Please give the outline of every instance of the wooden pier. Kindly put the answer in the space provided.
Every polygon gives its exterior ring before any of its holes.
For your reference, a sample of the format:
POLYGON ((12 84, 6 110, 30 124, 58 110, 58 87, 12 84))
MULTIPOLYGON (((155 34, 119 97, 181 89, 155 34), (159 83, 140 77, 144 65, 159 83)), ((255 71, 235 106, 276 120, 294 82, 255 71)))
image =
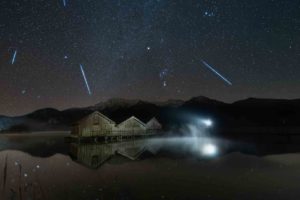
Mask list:
POLYGON ((71 142, 80 143, 91 143, 89 142, 104 143, 119 142, 136 139, 147 138, 153 137, 161 135, 161 132, 154 132, 148 133, 150 132, 143 132, 145 133, 120 134, 114 134, 114 133, 102 135, 87 136, 83 137, 75 135, 72 135, 65 137, 65 141, 69 143, 71 142))

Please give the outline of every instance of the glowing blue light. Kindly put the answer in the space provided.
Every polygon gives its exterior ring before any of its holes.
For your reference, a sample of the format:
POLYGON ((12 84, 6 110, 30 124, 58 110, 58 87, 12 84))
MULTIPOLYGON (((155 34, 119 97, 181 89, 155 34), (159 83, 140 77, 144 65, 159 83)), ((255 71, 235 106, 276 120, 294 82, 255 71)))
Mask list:
POLYGON ((205 66, 209 69, 219 77, 227 83, 227 84, 232 85, 232 83, 227 79, 223 76, 217 71, 207 63, 203 60, 201 60, 204 65, 205 66))
POLYGON ((11 64, 13 65, 15 62, 17 54, 17 50, 15 50, 12 58, 11 64))
POLYGON ((85 84, 87 88, 89 95, 93 94, 92 93, 91 91, 86 77, 82 64, 80 64, 80 66, 81 72, 85 82, 85 84))
POLYGON ((213 126, 213 121, 211 119, 207 118, 198 118, 197 121, 198 126, 199 126, 203 127, 208 128, 213 126))
POLYGON ((209 119, 204 119, 200 121, 205 125, 205 126, 210 127, 213 125, 213 121, 209 119))
POLYGON ((212 144, 204 144, 201 150, 203 156, 207 156, 211 157, 212 156, 216 156, 218 153, 218 149, 216 145, 212 144))

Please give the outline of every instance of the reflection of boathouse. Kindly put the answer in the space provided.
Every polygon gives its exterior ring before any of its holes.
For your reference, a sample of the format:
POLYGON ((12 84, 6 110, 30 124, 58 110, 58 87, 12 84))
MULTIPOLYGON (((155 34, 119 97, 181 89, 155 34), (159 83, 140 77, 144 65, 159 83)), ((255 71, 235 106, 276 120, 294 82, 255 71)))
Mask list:
POLYGON ((75 136, 82 137, 87 137, 110 136, 122 136, 145 135, 149 135, 156 134, 162 127, 160 123, 153 117, 149 122, 145 123, 133 116, 126 120, 118 124, 104 115, 97 111, 84 118, 77 122, 73 127, 71 134, 75 136))
POLYGON ((104 143, 100 144, 90 143, 81 144, 75 143, 70 144, 70 153, 73 159, 80 163, 92 168, 96 168, 104 163, 113 156, 118 155, 127 158, 131 160, 136 160, 140 158, 143 154, 148 152, 152 154, 152 151, 148 147, 146 140, 131 140, 131 141, 112 143, 104 143))

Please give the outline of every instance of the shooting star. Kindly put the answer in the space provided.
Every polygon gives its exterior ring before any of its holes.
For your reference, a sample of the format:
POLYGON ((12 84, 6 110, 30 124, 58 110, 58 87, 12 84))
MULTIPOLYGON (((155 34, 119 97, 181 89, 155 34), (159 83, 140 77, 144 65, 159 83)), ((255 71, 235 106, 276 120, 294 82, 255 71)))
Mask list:
POLYGON ((67 5, 67 0, 63 0, 63 6, 66 7, 67 5))
POLYGON ((89 95, 92 95, 88 82, 82 65, 81 63, 80 66, 81 72, 85 82, 85 84, 87 88, 89 95))
POLYGON ((209 69, 224 81, 229 85, 232 85, 232 82, 231 82, 223 76, 211 66, 203 60, 200 61, 203 63, 204 67, 205 66, 209 69))
POLYGON ((12 60, 11 62, 12 66, 15 62, 17 53, 17 50, 15 50, 13 54, 12 60))

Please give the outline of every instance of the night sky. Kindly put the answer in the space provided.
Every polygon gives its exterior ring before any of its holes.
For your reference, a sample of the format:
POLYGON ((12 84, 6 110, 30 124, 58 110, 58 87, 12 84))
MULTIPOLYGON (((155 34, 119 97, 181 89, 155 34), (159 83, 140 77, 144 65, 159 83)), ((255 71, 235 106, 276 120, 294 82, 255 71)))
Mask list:
POLYGON ((44 107, 52 107, 60 109, 91 105, 115 97, 160 101, 168 99, 185 99, 201 95, 227 102, 233 101, 249 97, 278 98, 300 98, 300 0, 295 0, 0 0, 0 114, 11 115, 19 115, 44 107))

